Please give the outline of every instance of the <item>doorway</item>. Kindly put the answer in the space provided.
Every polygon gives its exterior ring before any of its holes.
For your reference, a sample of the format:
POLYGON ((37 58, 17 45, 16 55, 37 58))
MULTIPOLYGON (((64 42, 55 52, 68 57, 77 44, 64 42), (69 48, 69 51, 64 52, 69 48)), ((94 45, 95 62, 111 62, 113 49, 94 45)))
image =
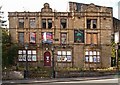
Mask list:
POLYGON ((49 51, 46 51, 44 54, 44 66, 51 66, 51 55, 49 51))

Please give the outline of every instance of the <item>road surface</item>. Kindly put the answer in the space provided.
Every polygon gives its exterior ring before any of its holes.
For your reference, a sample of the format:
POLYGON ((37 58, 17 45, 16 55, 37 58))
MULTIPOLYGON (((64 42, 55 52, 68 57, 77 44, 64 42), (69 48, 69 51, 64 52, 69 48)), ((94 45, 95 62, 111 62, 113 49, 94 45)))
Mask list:
POLYGON ((19 85, 118 85, 118 79, 116 78, 114 79, 108 79, 94 80, 80 81, 69 81, 65 82, 64 80, 64 82, 60 81, 61 82, 55 82, 43 83, 39 83, 25 84, 16 84, 19 85))

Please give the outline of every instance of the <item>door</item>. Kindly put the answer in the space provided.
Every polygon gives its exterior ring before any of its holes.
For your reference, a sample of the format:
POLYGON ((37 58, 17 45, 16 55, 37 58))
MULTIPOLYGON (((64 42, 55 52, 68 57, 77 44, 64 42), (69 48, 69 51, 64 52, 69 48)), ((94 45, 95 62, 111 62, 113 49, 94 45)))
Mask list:
POLYGON ((51 56, 50 51, 49 53, 48 51, 44 53, 44 66, 51 66, 51 56))

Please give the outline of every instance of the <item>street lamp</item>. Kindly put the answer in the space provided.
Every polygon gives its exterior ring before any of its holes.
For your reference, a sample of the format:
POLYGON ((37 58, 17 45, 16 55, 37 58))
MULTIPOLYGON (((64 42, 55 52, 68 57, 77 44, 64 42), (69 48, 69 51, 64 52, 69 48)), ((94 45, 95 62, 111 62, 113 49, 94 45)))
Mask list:
POLYGON ((52 78, 55 78, 55 74, 54 63, 54 47, 51 48, 52 54, 52 78))
POLYGON ((27 54, 28 44, 25 44, 26 56, 26 62, 25 66, 24 77, 25 79, 28 78, 28 55, 27 54))

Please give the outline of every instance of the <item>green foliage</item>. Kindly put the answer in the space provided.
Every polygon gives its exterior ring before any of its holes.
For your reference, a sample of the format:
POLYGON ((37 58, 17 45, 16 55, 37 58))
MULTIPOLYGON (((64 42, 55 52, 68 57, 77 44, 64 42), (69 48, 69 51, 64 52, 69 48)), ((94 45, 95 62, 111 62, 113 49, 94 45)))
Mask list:
POLYGON ((9 32, 4 29, 2 29, 2 67, 5 68, 3 67, 8 67, 14 65, 15 64, 15 60, 17 56, 17 52, 18 48, 17 44, 12 44, 11 42, 10 35, 7 33, 9 32))
POLYGON ((56 71, 82 71, 83 69, 75 67, 74 68, 72 67, 66 67, 62 68, 56 68, 56 71))
POLYGON ((118 59, 120 62, 120 49, 118 49, 118 59))
POLYGON ((18 46, 15 44, 13 44, 13 46, 12 44, 8 50, 8 61, 9 65, 15 65, 16 64, 15 61, 17 60, 17 56, 18 46))
POLYGON ((2 31, 2 62, 3 68, 5 65, 6 67, 8 63, 7 62, 8 56, 7 58, 8 52, 8 51, 10 44, 10 38, 7 32, 7 31, 2 28, 1 27, 2 31))
POLYGON ((8 47, 5 47, 8 49, 3 49, 5 50, 1 53, 4 54, 2 56, 2 60, 3 62, 2 63, 3 67, 7 67, 17 64, 15 62, 17 58, 17 54, 18 48, 16 44, 12 44, 8 47))
POLYGON ((112 57, 115 57, 115 42, 112 42, 112 53, 111 51, 112 57))
POLYGON ((7 30, 3 29, 2 32, 2 44, 5 45, 9 45, 11 42, 11 40, 7 30))

